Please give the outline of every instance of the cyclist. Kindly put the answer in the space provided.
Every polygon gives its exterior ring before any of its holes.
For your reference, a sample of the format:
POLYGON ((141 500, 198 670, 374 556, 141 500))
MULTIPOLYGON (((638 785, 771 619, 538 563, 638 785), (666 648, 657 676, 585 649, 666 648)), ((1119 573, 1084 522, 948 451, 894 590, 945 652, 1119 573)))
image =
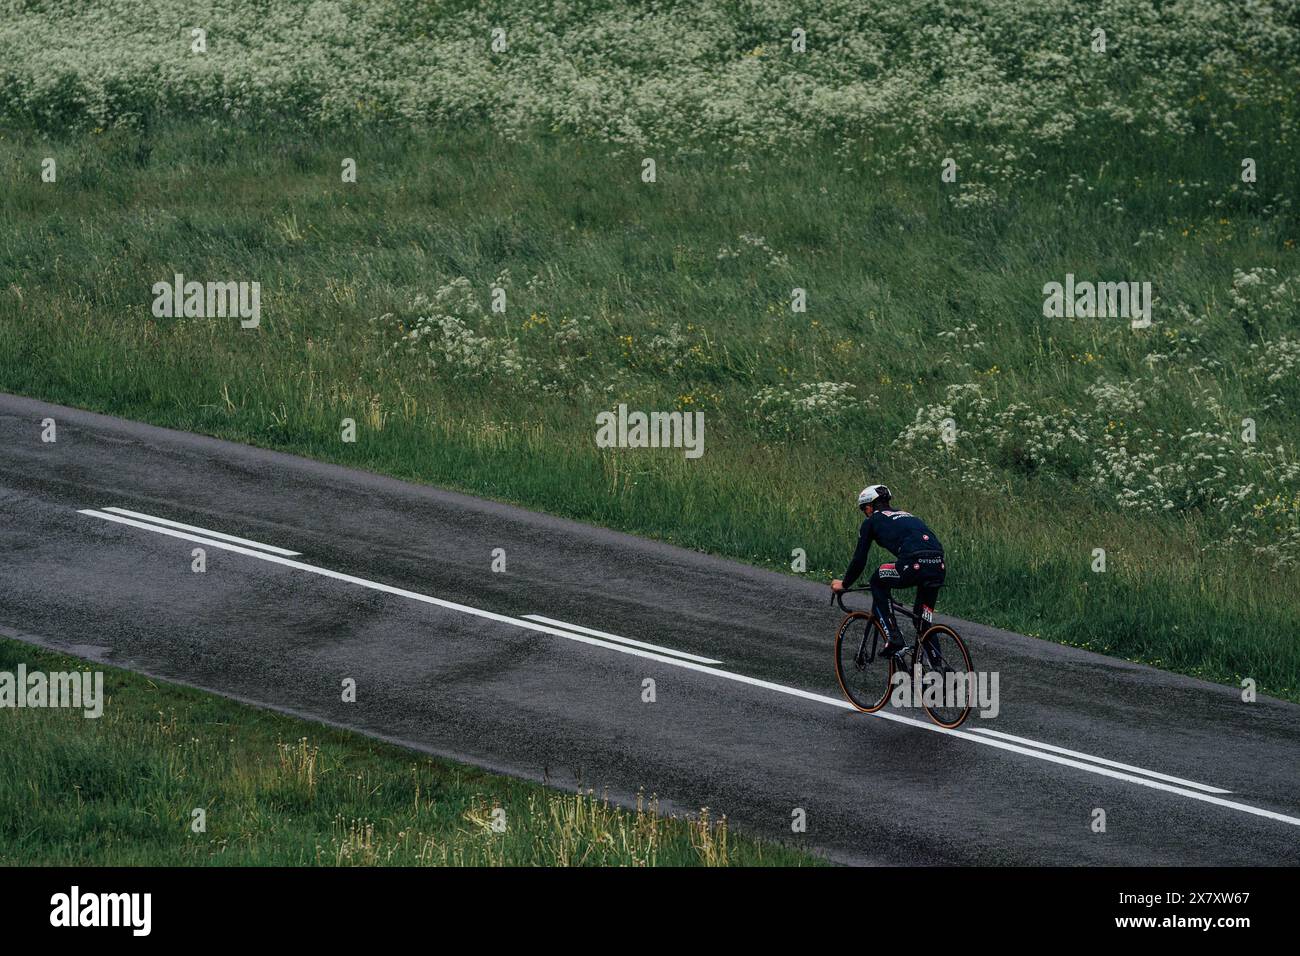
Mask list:
POLYGON ((851 587, 865 569, 871 544, 875 542, 895 557, 897 561, 880 565, 869 579, 874 611, 886 635, 885 656, 892 656, 904 647, 891 607, 890 594, 891 589, 916 587, 916 614, 933 610, 939 586, 943 583, 946 570, 942 545, 926 524, 909 512, 891 509, 891 491, 884 485, 870 485, 861 491, 857 499, 858 508, 867 517, 861 526, 856 550, 842 580, 832 581, 832 591, 838 592, 851 587))

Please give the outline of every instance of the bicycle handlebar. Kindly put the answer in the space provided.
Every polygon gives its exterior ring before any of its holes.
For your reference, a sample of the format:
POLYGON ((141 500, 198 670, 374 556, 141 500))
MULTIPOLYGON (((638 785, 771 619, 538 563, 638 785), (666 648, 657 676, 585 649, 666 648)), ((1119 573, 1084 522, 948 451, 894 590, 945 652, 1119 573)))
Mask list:
MULTIPOLYGON (((844 594, 871 590, 866 586, 851 588, 832 593, 832 604, 838 603, 841 610, 848 613, 848 609, 842 604, 842 598, 844 594)), ((902 613, 911 618, 915 617, 911 608, 891 599, 890 603, 892 608, 895 613, 902 613)))
POLYGON ((848 609, 842 604, 842 598, 844 594, 870 590, 866 587, 854 587, 856 588, 843 589, 837 592, 832 592, 832 596, 831 603, 833 604, 838 602, 840 609, 847 613, 848 609))

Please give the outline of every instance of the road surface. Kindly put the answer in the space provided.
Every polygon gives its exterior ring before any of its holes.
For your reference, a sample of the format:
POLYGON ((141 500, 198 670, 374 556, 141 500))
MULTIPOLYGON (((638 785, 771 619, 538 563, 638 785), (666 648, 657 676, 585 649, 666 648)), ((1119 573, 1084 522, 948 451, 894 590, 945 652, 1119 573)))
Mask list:
POLYGON ((946 733, 912 709, 860 715, 842 701, 832 667, 834 612, 824 582, 808 581, 522 509, 287 455, 0 394, 0 634, 350 728, 498 771, 566 787, 582 784, 629 803, 638 791, 658 795, 665 810, 724 812, 738 828, 855 864, 1196 865, 1300 864, 1300 706, 1269 699, 1243 704, 1240 691, 961 621, 979 669, 999 674, 999 714, 946 733), (343 703, 341 681, 356 680, 358 701, 343 703), (45 418, 57 422, 57 442, 40 441, 45 418), (191 570, 195 547, 206 550, 206 573, 191 570), (504 549, 506 571, 492 571, 495 549, 504 549), (1105 832, 1093 831, 1096 810, 1105 811, 1105 832), (654 702, 643 700, 647 679, 654 680, 654 702))

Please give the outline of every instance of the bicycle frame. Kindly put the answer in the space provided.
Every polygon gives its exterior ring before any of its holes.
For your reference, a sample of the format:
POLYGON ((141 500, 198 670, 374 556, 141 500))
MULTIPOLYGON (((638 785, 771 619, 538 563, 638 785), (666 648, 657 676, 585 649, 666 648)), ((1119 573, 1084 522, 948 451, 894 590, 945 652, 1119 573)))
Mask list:
MULTIPOLYGON (((969 651, 959 634, 949 626, 934 623, 932 609, 924 606, 917 612, 890 597, 890 608, 895 617, 911 621, 915 628, 917 638, 910 642, 901 632, 897 635, 903 646, 889 660, 889 679, 891 683, 899 672, 917 674, 917 669, 928 670, 928 675, 940 674, 946 682, 955 674, 962 680, 972 680, 974 673, 969 651), (954 669, 940 643, 940 639, 953 641, 952 658, 958 666, 954 669)), ((884 637, 882 624, 873 606, 872 613, 851 610, 843 604, 843 594, 869 590, 868 586, 833 592, 832 599, 846 615, 836 634, 836 672, 841 688, 849 700, 858 710, 875 714, 888 700, 888 690, 882 698, 874 694, 864 702, 850 690, 845 677, 844 661, 846 629, 855 616, 869 619, 855 656, 852 642, 847 646, 858 672, 876 660, 884 637)), ((954 719, 942 708, 937 711, 923 699, 922 703, 933 722, 946 729, 954 729, 965 721, 971 709, 968 702, 954 719)))
MULTIPOLYGON (((904 605, 890 597, 891 609, 896 616, 901 615, 911 622, 916 628, 921 629, 922 619, 914 610, 913 606, 904 605)), ((843 594, 868 591, 868 587, 856 587, 835 592, 832 596, 832 603, 838 603, 841 610, 850 613, 843 603, 843 594)))
MULTIPOLYGON (((890 604, 896 619, 900 617, 912 623, 916 633, 916 640, 912 643, 900 634, 903 645, 900 654, 913 654, 911 660, 915 664, 915 657, 925 639, 925 634, 933 624, 932 620, 925 619, 924 612, 916 613, 912 606, 903 605, 891 597, 890 604)), ((839 602, 839 607, 847 613, 852 613, 844 605, 842 599, 843 594, 870 590, 866 587, 841 590, 833 595, 832 602, 839 602)), ((877 641, 876 628, 870 629, 870 650, 867 660, 874 660, 877 652, 877 641)), ((871 613, 873 620, 877 617, 873 606, 871 613)), ((866 635, 862 649, 866 650, 866 635)), ((928 644, 926 653, 932 653, 928 644)), ((911 670, 910 665, 904 669, 911 670)), ((906 658, 899 658, 905 662, 906 658)))

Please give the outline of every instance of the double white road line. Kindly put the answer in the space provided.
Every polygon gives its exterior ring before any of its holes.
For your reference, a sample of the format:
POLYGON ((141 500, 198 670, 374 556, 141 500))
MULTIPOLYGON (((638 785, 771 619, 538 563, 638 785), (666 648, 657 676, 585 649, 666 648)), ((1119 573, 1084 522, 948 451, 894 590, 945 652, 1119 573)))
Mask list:
MULTIPOLYGON (((713 659, 534 614, 515 618, 293 560, 300 553, 227 534, 112 506, 102 510, 82 509, 81 514, 220 549, 439 607, 658 662, 846 710, 855 709, 847 701, 725 670, 713 659)), ((870 716, 905 723, 925 730, 1178 795, 1284 823, 1300 826, 1300 818, 1222 798, 1232 791, 1006 733, 981 728, 948 730, 929 722, 882 710, 870 716)))

